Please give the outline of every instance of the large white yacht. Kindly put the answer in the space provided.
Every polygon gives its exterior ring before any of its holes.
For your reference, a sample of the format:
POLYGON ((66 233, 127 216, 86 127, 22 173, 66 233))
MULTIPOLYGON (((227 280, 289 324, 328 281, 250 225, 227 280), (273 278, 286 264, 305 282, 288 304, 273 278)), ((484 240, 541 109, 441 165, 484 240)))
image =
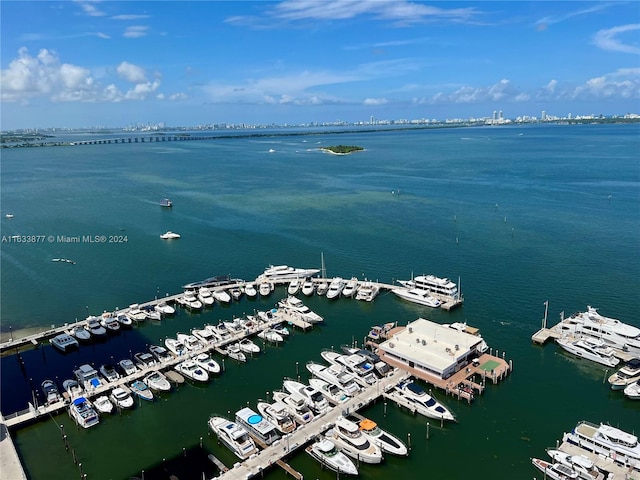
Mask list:
POLYGON ((622 390, 628 385, 637 381, 640 380, 640 359, 635 358, 627 362, 622 367, 608 378, 608 382, 613 390, 622 390))
POLYGON ((358 476, 358 470, 353 461, 337 448, 335 444, 330 440, 325 438, 317 441, 312 444, 305 449, 311 456, 329 469, 338 473, 338 479, 340 474, 358 476))
POLYGON ((362 434, 358 425, 343 417, 339 417, 336 421, 334 426, 324 435, 333 442, 346 454, 363 462, 367 463, 376 464, 382 462, 382 450, 375 444, 362 434))
POLYGON ((225 444, 236 456, 243 460, 258 452, 255 444, 253 440, 249 435, 246 429, 234 422, 222 417, 215 416, 210 418, 208 424, 212 431, 218 436, 219 440, 225 444))
POLYGON ((624 395, 630 399, 635 400, 640 400, 640 380, 637 381, 632 383, 626 386, 623 391, 624 395))
POLYGON ((366 281, 361 283, 357 291, 355 296, 356 300, 361 300, 369 302, 373 301, 378 294, 380 290, 379 286, 369 281, 366 281))
POLYGON ((330 408, 328 401, 322 393, 314 387, 291 379, 286 379, 283 383, 284 389, 291 394, 300 393, 305 399, 308 406, 314 410, 318 414, 326 413, 330 408))
POLYGON ((455 417, 452 412, 430 395, 421 387, 412 380, 408 379, 401 382, 396 386, 396 392, 410 405, 419 413, 427 417, 441 420, 456 421, 455 417))
POLYGON ((327 291, 326 292, 326 299, 334 299, 339 297, 345 286, 344 280, 340 277, 334 277, 330 283, 327 291))
POLYGON ((293 417, 289 412, 285 405, 281 402, 276 402, 272 404, 262 401, 258 401, 257 406, 259 412, 272 423, 273 423, 280 432, 285 435, 294 431, 298 427, 293 417))
POLYGON ((581 358, 585 358, 590 360, 610 367, 614 367, 618 365, 619 359, 614 356, 614 352, 612 348, 607 346, 601 340, 584 338, 577 340, 568 337, 556 338, 556 343, 562 347, 566 351, 581 358))
POLYGON ((572 431, 564 434, 563 441, 576 445, 584 449, 612 459, 616 462, 628 466, 632 467, 636 470, 640 470, 640 447, 637 436, 634 435, 612 426, 604 424, 597 425, 587 421, 580 421, 572 431))
POLYGON ((69 413, 72 419, 79 425, 84 428, 89 428, 99 423, 99 418, 97 413, 86 398, 82 397, 78 397, 73 400, 69 408, 69 413))
POLYGON ((415 287, 413 288, 398 288, 391 290, 395 295, 405 300, 415 303, 433 308, 438 308, 441 304, 440 300, 433 296, 430 291, 425 289, 415 287))
POLYGON ((307 362, 306 367, 311 374, 325 381, 338 387, 348 396, 352 396, 360 391, 360 386, 354 381, 354 376, 346 371, 343 367, 334 364, 327 366, 312 362, 307 362))
POLYGON ((351 279, 347 281, 341 293, 343 297, 353 297, 356 293, 358 289, 359 285, 358 278, 356 277, 352 277, 351 279))
POLYGON ((609 345, 636 355, 640 355, 640 328, 624 323, 617 319, 606 317, 598 313, 596 308, 587 305, 587 311, 575 314, 570 317, 563 320, 560 325, 563 332, 572 334, 578 336, 598 339, 604 341, 609 345))
POLYGON ((268 266, 260 277, 274 281, 291 281, 296 279, 308 277, 317 275, 320 271, 319 269, 301 268, 296 268, 285 265, 280 265, 274 266, 268 266))
POLYGON ((454 298, 459 298, 459 293, 458 286, 448 278, 444 278, 431 275, 422 275, 414 277, 410 280, 399 280, 398 282, 409 289, 416 288, 438 294, 454 298))
POLYGON ((314 414, 308 406, 305 398, 299 393, 293 393, 289 394, 281 391, 273 391, 273 397, 275 401, 284 404, 286 409, 293 417, 298 425, 303 425, 308 423, 314 419, 314 414))
POLYGON ((379 427, 375 421, 365 418, 359 421, 359 427, 363 434, 369 438, 370 440, 381 448, 383 452, 390 453, 395 455, 404 456, 408 455, 408 448, 402 441, 395 436, 379 427))
POLYGON ((235 418, 237 423, 244 427, 248 432, 269 446, 281 437, 276 426, 270 421, 247 406, 236 412, 235 418))
POLYGON ((297 297, 290 296, 285 299, 279 301, 278 304, 279 307, 292 312, 301 316, 302 319, 310 323, 318 323, 323 321, 323 317, 314 312, 307 306, 297 297))

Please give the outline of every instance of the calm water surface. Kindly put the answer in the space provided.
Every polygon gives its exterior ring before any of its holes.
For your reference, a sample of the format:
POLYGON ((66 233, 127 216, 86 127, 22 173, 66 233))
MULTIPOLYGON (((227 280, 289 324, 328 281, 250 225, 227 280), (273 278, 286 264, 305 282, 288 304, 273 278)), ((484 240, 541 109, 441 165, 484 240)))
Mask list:
MULTIPOLYGON (((1 331, 56 325, 179 291, 182 284, 221 274, 252 280, 270 263, 319 268, 323 252, 329 276, 371 278, 390 283, 423 272, 460 279, 466 303, 454 312, 435 311, 400 301, 391 294, 379 296, 373 304, 313 297, 304 301, 326 319, 323 325, 308 333, 296 333, 283 347, 273 348, 242 365, 226 360, 226 372, 206 387, 186 385, 157 401, 107 419, 91 431, 77 430, 66 413, 15 432, 15 441, 31 479, 76 479, 80 472, 61 441, 61 424, 88 479, 125 479, 201 444, 231 466, 235 457, 207 434, 207 419, 211 414, 233 412, 280 387, 283 376, 308 378, 304 365, 308 360, 320 361, 320 350, 362 339, 371 325, 394 321, 404 324, 420 316, 444 323, 464 321, 479 328, 489 345, 514 361, 514 374, 469 405, 435 394, 457 413, 459 424, 432 427, 426 440, 426 420, 381 402, 363 412, 405 440, 411 435, 412 454, 406 459, 388 457, 382 466, 361 466, 361 478, 446 478, 532 478, 538 475, 528 459, 539 456, 579 420, 604 421, 640 432, 640 405, 607 388, 605 368, 567 356, 554 346, 533 346, 529 337, 538 329, 548 299, 550 322, 593 304, 604 314, 638 326, 640 278, 640 134, 637 124, 449 129, 223 139, 203 141, 2 150, 1 235, 43 235, 57 240, 31 244, 1 243, 1 331), (57 237, 126 235, 125 243, 62 243, 57 237), (367 150, 345 157, 320 153, 318 146, 356 143, 367 150), (158 236, 169 229, 183 235, 179 241, 165 242, 158 236), (157 202, 166 195, 174 201, 173 209, 161 209, 157 202), (51 258, 70 258, 76 265, 52 262, 51 258)), ((21 370, 15 357, 2 358, 2 411, 6 414, 25 408, 44 378, 67 379, 76 365, 119 360, 180 331, 270 307, 287 292, 281 288, 266 300, 240 302, 198 314, 182 312, 158 325, 145 325, 110 340, 63 356, 47 346, 24 354, 25 368, 21 370)), ((290 461, 307 478, 335 478, 301 452, 290 461)), ((265 478, 286 478, 275 470, 265 478)))

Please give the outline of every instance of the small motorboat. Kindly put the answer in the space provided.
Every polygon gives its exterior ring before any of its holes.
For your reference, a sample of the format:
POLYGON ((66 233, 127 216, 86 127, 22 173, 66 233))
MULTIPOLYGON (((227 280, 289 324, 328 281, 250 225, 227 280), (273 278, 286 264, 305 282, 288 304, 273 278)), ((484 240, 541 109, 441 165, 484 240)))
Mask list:
POLYGON ((164 347, 159 345, 149 345, 149 351, 158 362, 162 363, 170 360, 174 358, 170 351, 164 347))
POLYGON ((308 296, 314 295, 313 294, 315 290, 315 286, 311 278, 307 277, 303 282, 301 292, 302 290, 303 295, 308 296))
POLYGON ((325 281, 322 281, 316 285, 316 293, 320 296, 322 296, 326 294, 329 288, 329 283, 325 281))
POLYGON ((73 399, 77 397, 82 395, 83 390, 81 386, 79 385, 78 381, 71 379, 67 379, 63 381, 63 387, 69 396, 70 399, 73 399))
POLYGON ((153 401, 154 397, 153 393, 146 383, 141 380, 134 380, 129 386, 131 389, 132 393, 136 395, 140 398, 147 401, 153 401))
POLYGON ((167 231, 166 233, 160 235, 160 238, 163 239, 178 239, 181 237, 180 234, 171 231, 167 231))
POLYGON ((75 325, 71 330, 71 335, 76 338, 79 342, 87 343, 91 341, 91 333, 82 325, 75 325))
POLYGON ((100 374, 109 382, 115 382, 121 378, 121 376, 113 365, 109 364, 102 364, 99 369, 100 374))
POLYGON ((312 457, 331 470, 341 474, 358 476, 358 469, 351 459, 338 449, 334 443, 326 438, 316 441, 305 449, 312 457))
POLYGON ((118 365, 122 372, 125 376, 131 375, 136 373, 138 369, 137 368, 132 360, 128 359, 123 359, 118 362, 118 365))
POLYGON ((195 328, 190 331, 194 336, 206 344, 214 343, 217 339, 212 330, 206 328, 198 329, 195 328))
POLYGON ((162 319, 162 312, 157 311, 154 306, 150 305, 146 305, 142 307, 141 308, 141 309, 145 314, 148 319, 155 321, 161 321, 162 319))
POLYGON ((183 342, 175 338, 167 338, 165 341, 165 345, 167 349, 177 356, 181 356, 185 354, 187 350, 183 342))
POLYGON ((84 428, 89 428, 99 423, 99 418, 97 413, 89 402, 83 397, 79 397, 73 400, 69 408, 69 414, 76 423, 84 428))
POLYGON ((254 354, 260 353, 260 347, 254 343, 254 342, 247 338, 245 338, 239 342, 239 347, 243 353, 254 354))
POLYGON ((133 321, 130 317, 123 313, 119 313, 116 318, 117 320, 123 328, 131 328, 133 325, 133 321))
POLYGON ((234 301, 238 301, 241 299, 242 295, 243 292, 242 292, 241 288, 236 286, 230 289, 229 292, 234 301))
POLYGON ((155 371, 147 375, 143 379, 144 383, 150 388, 154 391, 171 391, 171 385, 167 378, 159 371, 155 371))
POLYGON ((99 319, 94 316, 89 316, 87 319, 87 328, 93 337, 101 338, 105 338, 107 334, 107 330, 101 325, 99 319))
POLYGON ((249 298, 254 298, 257 296, 257 292, 253 283, 249 283, 245 285, 244 291, 245 295, 249 298))
POLYGON ((162 314, 166 315, 170 315, 175 314, 175 308, 169 305, 165 302, 159 302, 154 308, 154 309, 162 314))
POLYGON ((227 304, 231 302, 231 297, 229 293, 222 289, 218 289, 216 290, 212 290, 211 293, 214 298, 218 303, 223 304, 227 304))
POLYGON ((266 281, 259 284, 259 292, 261 296, 265 297, 270 295, 272 290, 273 290, 273 286, 270 282, 266 281))
POLYGON ((163 198, 160 202, 160 206, 168 208, 171 208, 173 204, 171 200, 168 198, 163 198))
POLYGON ((241 349, 239 343, 235 343, 227 346, 226 351, 227 355, 231 358, 241 362, 246 362, 246 356, 241 349))
POLYGON ((174 367, 177 372, 183 375, 187 378, 191 380, 196 382, 205 383, 209 381, 209 376, 206 370, 193 360, 187 360, 183 362, 178 364, 174 367))
POLYGON ((220 373, 221 369, 220 365, 207 353, 201 353, 194 358, 195 362, 202 368, 208 372, 214 374, 220 373))
POLYGON ((297 278, 292 280, 289 284, 287 288, 287 293, 292 296, 297 294, 300 289, 302 285, 302 282, 297 278))
POLYGON ((271 329, 267 329, 262 331, 257 334, 258 337, 263 339, 266 341, 273 343, 280 343, 284 341, 283 337, 277 332, 276 331, 271 329))
POLYGON ((73 337, 65 333, 57 335, 50 340, 50 344, 61 352, 65 353, 71 350, 78 349, 79 345, 78 341, 73 337))
POLYGON ((47 379, 42 382, 41 386, 46 400, 46 404, 50 405, 51 404, 58 402, 62 400, 62 398, 54 381, 47 379))
POLYGON ((197 350, 202 349, 205 345, 195 336, 191 334, 181 333, 177 333, 177 340, 183 343, 185 347, 189 350, 197 350))
POLYGON ((283 337, 287 337, 291 334, 289 330, 283 323, 279 323, 274 325, 271 327, 272 330, 278 333, 283 337))
POLYGON ((120 322, 110 314, 107 313, 102 315, 100 322, 101 325, 106 329, 108 333, 114 334, 120 332, 120 322))
POLYGON ((107 414, 113 412, 113 404, 110 400, 108 396, 103 395, 96 398, 92 401, 94 408, 100 413, 107 414))
POLYGON ((134 407, 134 401, 131 395, 123 387, 118 387, 113 389, 110 395, 110 398, 117 408, 122 409, 129 409, 134 407))
POLYGON ((144 352, 139 352, 134 354, 134 357, 140 369, 150 368, 156 364, 156 360, 154 358, 150 353, 144 352))

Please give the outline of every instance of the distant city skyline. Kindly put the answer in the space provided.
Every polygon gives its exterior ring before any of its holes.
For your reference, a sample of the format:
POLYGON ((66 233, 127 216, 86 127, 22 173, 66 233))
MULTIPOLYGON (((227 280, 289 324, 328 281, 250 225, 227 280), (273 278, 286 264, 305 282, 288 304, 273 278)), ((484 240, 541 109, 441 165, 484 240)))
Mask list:
POLYGON ((69 2, 1 1, 0 56, 1 130, 55 127, 78 128, 94 124, 112 127, 143 124, 190 125, 223 124, 320 124, 429 119, 489 118, 493 121, 523 117, 608 116, 640 113, 640 5, 636 2, 433 2, 398 0, 312 0, 196 2, 128 2, 80 0, 69 2))

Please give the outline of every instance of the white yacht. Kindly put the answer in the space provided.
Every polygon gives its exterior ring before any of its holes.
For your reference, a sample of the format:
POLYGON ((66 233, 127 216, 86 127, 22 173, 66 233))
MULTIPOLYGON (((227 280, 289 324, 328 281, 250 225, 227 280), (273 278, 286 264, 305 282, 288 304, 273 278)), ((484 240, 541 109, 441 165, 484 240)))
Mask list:
POLYGON ((98 317, 93 316, 89 316, 87 319, 87 328, 93 337, 100 338, 105 338, 107 334, 107 330, 100 324, 98 317))
POLYGON ((234 422, 222 417, 213 416, 209 419, 208 424, 211 430, 218 436, 219 440, 223 443, 238 457, 243 460, 258 452, 255 443, 248 433, 246 429, 234 422))
POLYGON ((280 432, 285 435, 294 431, 298 427, 293 417, 289 412, 285 405, 281 402, 276 402, 272 404, 262 401, 258 401, 257 406, 259 412, 272 423, 273 423, 280 432))
POLYGON ((183 343, 183 344, 187 349, 192 351, 202 349, 205 345, 195 336, 191 334, 181 333, 177 333, 176 337, 178 341, 183 343))
POLYGON ((342 296, 347 297, 353 297, 356 293, 358 289, 359 283, 357 277, 352 277, 351 279, 347 281, 341 293, 342 296))
POLYGON ((67 379, 63 381, 63 387, 69 396, 70 399, 72 400, 77 397, 82 395, 83 390, 81 386, 79 385, 78 381, 71 379, 67 379))
POLYGON ((66 333, 61 334, 57 335, 50 340, 50 344, 60 351, 65 353, 73 349, 77 349, 79 347, 79 343, 77 339, 66 333))
POLYGON ((325 436, 333 442, 345 453, 353 458, 366 463, 377 464, 382 461, 382 450, 365 436, 360 430, 357 424, 343 417, 339 417, 336 421, 334 427, 327 431, 325 436))
POLYGON ((158 362, 163 363, 173 359, 174 357, 167 348, 160 345, 149 345, 148 350, 158 362))
POLYGON ((206 306, 211 306, 214 304, 215 300, 210 289, 207 287, 203 286, 198 289, 197 298, 206 306))
POLYGON ((141 370, 146 369, 153 367, 157 363, 155 359, 151 353, 145 352, 138 352, 134 354, 134 358, 138 365, 141 370))
POLYGON ((213 298, 221 304, 227 304, 231 302, 231 297, 229 293, 225 290, 223 289, 215 289, 211 291, 213 298))
POLYGON ((180 234, 171 231, 167 231, 166 233, 160 235, 160 238, 163 239, 178 239, 181 237, 180 234))
POLYGON ((248 431, 262 442, 268 445, 273 443, 281 437, 276 426, 267 419, 250 408, 249 407, 245 407, 236 412, 235 417, 236 422, 242 426, 248 431))
POLYGON ((605 345, 601 340, 584 338, 576 340, 566 337, 556 338, 556 343, 566 351, 575 355, 610 367, 614 367, 618 365, 619 361, 614 355, 613 349, 605 345))
POLYGON ((554 461, 554 462, 562 464, 572 469, 578 473, 580 478, 587 480, 604 480, 604 475, 588 457, 584 455, 576 455, 567 453, 557 449, 547 449, 547 453, 554 461))
POLYGON ((587 305, 587 312, 577 313, 568 318, 564 319, 560 324, 562 331, 577 336, 601 340, 610 346, 626 351, 640 357, 640 328, 624 323, 619 320, 603 316, 597 312, 596 308, 587 305))
POLYGON ((360 300, 370 302, 372 302, 378 294, 380 290, 379 286, 371 282, 366 281, 361 283, 357 291, 355 296, 356 300, 360 300))
POLYGON ((93 406, 99 413, 106 414, 112 413, 114 405, 113 404, 107 395, 102 395, 95 398, 92 402, 93 406))
POLYGON ((301 289, 302 283, 299 278, 294 278, 296 279, 291 280, 287 288, 287 293, 292 296, 297 294, 300 289, 301 289))
POLYGON ((171 385, 166 377, 159 371, 155 371, 146 375, 143 379, 144 383, 152 390, 158 392, 167 391, 171 391, 171 385))
POLYGON ((239 343, 235 343, 227 345, 226 350, 227 355, 231 358, 241 362, 246 362, 246 356, 240 347, 239 343))
POLYGON ((326 292, 326 299, 334 299, 339 297, 345 285, 344 280, 340 277, 334 277, 330 283, 327 291, 326 292))
POLYGON ((216 342, 217 338, 212 330, 206 328, 198 329, 195 328, 191 330, 192 335, 199 339, 206 344, 210 344, 216 342))
POLYGON ((319 269, 301 268, 296 268, 284 265, 280 265, 274 266, 268 266, 260 277, 274 281, 289 281, 300 278, 311 277, 317 275, 320 271, 319 269))
POLYGON ((408 455, 408 448, 402 441, 395 436, 379 427, 375 421, 365 418, 359 421, 358 425, 362 433, 369 438, 372 442, 380 447, 383 452, 390 453, 395 455, 404 456, 408 455))
POLYGON ((457 284, 447 278, 439 277, 432 275, 422 275, 414 277, 410 280, 399 280, 398 282, 409 289, 416 288, 437 294, 453 298, 459 298, 459 292, 457 284))
POLYGON ((396 386, 396 390, 401 398, 419 413, 430 418, 441 420, 454 421, 456 420, 452 412, 436 400, 410 378, 401 382, 396 386))
POLYGON ((263 339, 266 341, 277 344, 282 342, 285 340, 279 333, 272 329, 261 330, 257 335, 258 337, 263 339))
POLYGON ((102 364, 99 369, 100 374, 109 382, 116 382, 122 377, 117 371, 114 365, 110 364, 102 364))
POLYGON ((251 283, 249 283, 245 285, 244 291, 245 295, 249 298, 254 298, 257 296, 257 292, 255 288, 255 284, 251 283))
POLYGON ((133 325, 133 321, 129 316, 124 313, 120 313, 115 317, 118 322, 119 322, 121 327, 126 328, 131 328, 133 325))
POLYGON ((205 325, 205 329, 209 330, 216 336, 218 340, 224 342, 231 339, 231 333, 224 324, 223 322, 219 322, 218 324, 214 325, 205 325))
POLYGON ((355 381, 353 376, 344 370, 344 368, 337 365, 331 365, 327 366, 313 362, 307 362, 306 367, 311 374, 336 386, 342 390, 347 395, 352 396, 360 391, 360 386, 355 381))
POLYGON ((86 329, 84 325, 75 325, 71 330, 71 335, 81 342, 90 342, 91 338, 91 333, 86 329))
POLYGON ((269 281, 261 281, 259 284, 259 290, 260 296, 265 297, 270 295, 273 289, 273 284, 269 281))
POLYGON ((280 402, 285 405, 288 411, 293 417, 298 425, 303 425, 308 423, 314 418, 314 414, 308 406, 305 398, 300 393, 294 393, 290 394, 280 391, 273 391, 273 397, 275 402, 280 402))
POLYGON ((69 415, 77 424, 84 428, 89 428, 99 423, 99 418, 97 413, 85 397, 78 397, 72 401, 69 407, 69 415))
POLYGON ((181 356, 186 354, 187 349, 183 342, 176 338, 167 338, 164 343, 167 349, 177 356, 181 356))
POLYGON ((218 362, 213 359, 208 353, 201 353, 194 358, 194 360, 198 365, 209 373, 216 374, 221 372, 221 368, 218 362))
POLYGON ((138 370, 133 361, 129 359, 123 359, 118 362, 118 365, 122 371, 123 374, 128 376, 129 375, 135 374, 138 370))
POLYGON ((626 386, 623 391, 624 395, 630 399, 635 400, 640 400, 640 380, 637 381, 626 386))
POLYGON ((290 296, 285 299, 278 301, 278 307, 295 314, 299 315, 301 318, 309 323, 318 323, 323 321, 323 317, 314 312, 307 306, 297 297, 290 296))
POLYGON ((309 384, 314 387, 324 395, 326 399, 335 403, 340 403, 344 402, 350 398, 343 390, 338 387, 319 378, 309 378, 309 384))
POLYGON ((128 309, 127 314, 131 319, 137 322, 146 320, 147 319, 147 315, 145 311, 141 309, 139 304, 135 303, 137 304, 131 304, 128 309))
POLYGON ((114 317, 107 313, 102 315, 100 320, 100 324, 106 329, 108 333, 116 333, 120 331, 120 322, 114 317))
POLYGON ((165 302, 161 302, 154 306, 155 310, 162 314, 169 315, 171 315, 175 313, 175 308, 165 302))
POLYGON ((98 371, 88 364, 82 364, 78 369, 74 370, 74 374, 77 380, 81 387, 87 391, 98 388, 103 384, 98 374, 98 371))
POLYGON ((341 474, 358 476, 358 469, 351 459, 338 449, 330 439, 323 438, 306 447, 305 451, 324 466, 333 471, 341 474))
POLYGON ((300 394, 305 398, 307 405, 311 408, 318 414, 324 413, 330 409, 330 405, 324 395, 314 387, 310 385, 306 385, 300 382, 290 379, 286 379, 283 383, 284 389, 290 394, 300 394))
POLYGON ((193 381, 201 383, 205 383, 209 381, 209 376, 206 370, 193 360, 187 360, 183 362, 178 364, 174 367, 177 372, 183 375, 193 381))
POLYGON ((260 353, 260 347, 257 345, 251 340, 247 338, 245 338, 239 342, 239 346, 240 350, 246 354, 251 354, 249 355, 260 353))
POLYGON ((374 373, 375 369, 368 359, 359 354, 354 354, 348 355, 342 354, 328 350, 321 351, 321 357, 329 363, 343 367, 354 376, 354 380, 363 386, 375 384, 378 378, 374 373))
POLYGON ((185 291, 183 295, 177 298, 177 301, 187 308, 191 310, 199 310, 203 308, 202 301, 198 300, 195 293, 191 291, 185 291))
POLYGON ((320 296, 326 295, 327 292, 329 288, 329 284, 327 281, 323 280, 316 285, 316 293, 320 296))
POLYGON ((441 304, 440 300, 433 296, 430 291, 417 288, 406 289, 402 288, 392 289, 392 291, 395 295, 405 300, 415 303, 433 308, 438 308, 441 304))
POLYGON ((579 473, 572 469, 572 468, 560 463, 555 463, 547 462, 543 460, 532 457, 531 461, 534 466, 544 473, 545 477, 554 480, 577 480, 579 477, 579 473))
POLYGON ((154 396, 152 391, 149 387, 143 380, 137 379, 130 383, 128 386, 131 390, 132 394, 133 394, 146 401, 150 401, 150 402, 154 400, 154 396))
POLYGON ((626 386, 639 380, 640 380, 640 359, 636 358, 626 362, 624 366, 617 371, 608 378, 608 382, 613 390, 623 390, 626 386))
POLYGON ((113 389, 110 395, 110 398, 117 408, 122 409, 129 409, 133 408, 135 404, 132 396, 128 391, 121 387, 116 387, 118 388, 113 389))
POLYGON ((563 440, 584 449, 612 459, 616 462, 624 465, 633 467, 636 470, 640 470, 640 447, 637 436, 634 435, 612 426, 604 424, 597 425, 586 421, 580 421, 572 431, 564 434, 563 440))
POLYGON ((46 399, 46 404, 50 405, 57 402, 62 400, 62 397, 59 392, 58 388, 53 380, 47 379, 42 382, 41 387, 43 391, 44 395, 46 399))
POLYGON ((312 281, 311 277, 306 277, 303 282, 301 289, 302 293, 306 296, 310 296, 314 294, 315 288, 314 282, 312 281))

